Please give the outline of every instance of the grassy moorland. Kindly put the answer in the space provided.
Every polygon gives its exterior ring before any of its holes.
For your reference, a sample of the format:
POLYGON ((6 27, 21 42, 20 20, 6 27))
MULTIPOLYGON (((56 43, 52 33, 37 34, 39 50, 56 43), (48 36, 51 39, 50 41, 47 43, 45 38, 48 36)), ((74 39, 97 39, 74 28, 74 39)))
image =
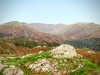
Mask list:
MULTIPOLYGON (((27 57, 23 58, 21 57, 23 56, 20 56, 16 58, 12 59, 13 58, 9 58, 4 62, 2 63, 7 65, 11 66, 9 65, 14 65, 20 68, 24 71, 25 75, 51 75, 55 75, 55 73, 47 72, 37 72, 33 70, 27 66, 25 65, 29 63, 33 63, 36 62, 39 58, 39 60, 41 59, 45 59, 43 58, 54 60, 58 62, 57 69, 58 71, 57 72, 61 71, 61 74, 64 75, 82 75, 80 74, 85 75, 99 75, 100 73, 100 62, 99 64, 100 60, 98 59, 98 60, 96 59, 94 60, 90 58, 94 56, 95 55, 91 55, 90 57, 85 56, 87 57, 83 56, 82 58, 74 57, 76 58, 62 58, 56 59, 58 58, 53 58, 48 51, 46 52, 44 52, 40 54, 36 53, 27 57), (80 64, 84 66, 72 72, 72 70, 77 68, 79 64, 80 64), (65 71, 66 71, 66 73, 62 72, 65 71), (33 73, 34 71, 34 74, 33 73)), ((99 58, 97 57, 100 56, 99 54, 98 56, 97 54, 99 53, 97 52, 96 56, 94 57, 97 58, 99 58)), ((80 55, 82 53, 79 53, 78 49, 77 51, 80 55)))
MULTIPOLYGON (((9 65, 6 67, 11 67, 9 66, 13 65, 21 69, 22 71, 23 69, 24 75, 59 75, 57 74, 64 75, 99 75, 100 73, 100 51, 95 51, 87 48, 79 49, 76 50, 77 54, 80 54, 81 56, 81 57, 65 58, 56 58, 52 57, 51 53, 50 55, 50 50, 51 50, 55 47, 51 46, 47 46, 41 45, 40 44, 30 48, 29 46, 28 48, 26 42, 31 42, 29 41, 21 42, 19 46, 15 44, 16 41, 12 39, 0 39, 0 57, 2 57, 6 60, 0 60, 2 64, 7 65, 9 65), (56 71, 52 72, 51 71, 47 72, 48 71, 44 72, 41 72, 41 70, 37 71, 36 71, 33 69, 29 67, 29 65, 38 63, 38 62, 43 59, 45 59, 50 61, 50 64, 54 64, 56 62, 57 64, 55 65, 56 71), (24 46, 21 45, 25 44, 24 45, 24 46)), ((3 75, 3 71, 0 71, 0 75, 3 75)), ((19 43, 18 41, 17 39, 17 43, 19 43)), ((32 41, 31 43, 33 43, 32 41)))

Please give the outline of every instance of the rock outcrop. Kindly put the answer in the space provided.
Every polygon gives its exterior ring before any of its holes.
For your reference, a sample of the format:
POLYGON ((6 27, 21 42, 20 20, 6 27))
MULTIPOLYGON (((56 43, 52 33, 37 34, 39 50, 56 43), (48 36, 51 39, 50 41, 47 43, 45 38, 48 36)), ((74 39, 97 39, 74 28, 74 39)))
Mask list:
POLYGON ((56 65, 57 67, 58 63, 58 62, 51 59, 39 59, 39 60, 29 65, 29 68, 32 70, 44 72, 50 72, 57 71, 56 65))
MULTIPOLYGON (((64 64, 62 65, 66 65, 67 61, 66 59, 62 61, 62 60, 59 59, 60 58, 65 58, 63 57, 67 58, 71 58, 75 56, 77 56, 76 50, 73 46, 65 44, 61 45, 58 47, 52 50, 50 50, 51 56, 55 58, 55 59, 45 59, 47 58, 42 59, 38 59, 37 61, 30 64, 31 63, 26 64, 26 66, 30 68, 33 72, 34 71, 38 72, 36 71, 41 72, 56 72, 59 70, 56 68, 59 68, 59 65, 64 64), (58 64, 58 62, 59 61, 55 60, 57 58, 58 59, 60 60, 58 64)), ((41 52, 38 53, 41 54, 41 52)))
POLYGON ((0 72, 7 66, 0 63, 0 72))
MULTIPOLYGON (((76 70, 81 67, 80 66, 79 64, 81 64, 83 67, 83 62, 82 64, 79 60, 72 58, 79 55, 76 53, 76 49, 72 46, 67 44, 62 44, 64 45, 60 45, 59 47, 54 48, 54 49, 49 51, 49 52, 51 56, 51 58, 41 58, 36 61, 32 62, 33 61, 29 62, 31 61, 24 63, 26 64, 23 64, 25 69, 25 67, 27 67, 33 72, 31 73, 40 72, 46 72, 53 73, 57 73, 57 75, 61 73, 58 71, 62 70, 63 66, 64 67, 63 71, 65 72, 63 73, 66 73, 70 71, 71 71, 71 72, 76 70), (67 58, 71 58, 70 59, 68 62, 67 58), (77 66, 74 65, 76 64, 77 66)), ((13 65, 7 66, 6 66, 1 63, 0 66, 0 73, 1 71, 3 75, 24 75, 24 71, 20 70, 20 68, 17 68, 19 67, 13 65)), ((28 55, 21 56, 21 60, 22 59, 26 58, 33 55, 35 54, 26 54, 28 55)), ((37 53, 40 55, 44 52, 43 51, 41 51, 37 53)), ((4 58, 1 58, 0 60, 3 60, 4 62, 4 58)), ((10 59, 12 59, 11 57, 10 59)), ((61 72, 62 74, 62 71, 61 72)))
POLYGON ((66 44, 62 44, 64 45, 61 45, 58 47, 50 51, 52 56, 56 58, 64 58, 62 57, 70 58, 76 56, 77 56, 76 50, 73 46, 66 44))
POLYGON ((24 72, 18 68, 13 65, 12 65, 8 68, 4 69, 3 74, 4 75, 24 75, 24 72))
POLYGON ((0 60, 0 73, 1 71, 3 75, 24 75, 24 72, 18 68, 13 65, 9 66, 7 65, 3 65, 0 60))

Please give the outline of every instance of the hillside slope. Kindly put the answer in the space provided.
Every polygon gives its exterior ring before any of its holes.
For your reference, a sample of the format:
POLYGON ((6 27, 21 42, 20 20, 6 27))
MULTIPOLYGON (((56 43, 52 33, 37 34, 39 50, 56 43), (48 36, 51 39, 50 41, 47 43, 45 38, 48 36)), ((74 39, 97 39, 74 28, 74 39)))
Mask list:
POLYGON ((69 39, 84 39, 91 38, 95 37, 100 38, 100 25, 96 24, 92 22, 90 23, 84 22, 81 22, 77 23, 68 25, 62 24, 53 25, 52 23, 52 25, 48 24, 39 24, 41 23, 35 24, 34 23, 29 25, 33 27, 32 28, 36 29, 36 30, 48 33, 53 34, 59 35, 64 38, 69 39))
POLYGON ((44 32, 54 34, 58 34, 60 31, 61 30, 67 26, 64 24, 60 24, 62 23, 58 24, 54 25, 56 24, 50 24, 38 23, 32 23, 28 25, 32 27, 32 28, 41 32, 44 32))
POLYGON ((64 29, 66 30, 63 30, 63 33, 61 35, 65 37, 67 38, 65 39, 82 39, 91 38, 95 37, 100 38, 100 25, 93 23, 89 23, 79 22, 81 23, 76 23, 68 26, 64 29))
POLYGON ((12 36, 14 38, 26 38, 35 40, 39 40, 39 41, 43 40, 52 41, 50 40, 55 41, 62 41, 68 39, 66 40, 75 39, 84 39, 95 38, 93 37, 97 38, 100 38, 100 25, 96 24, 92 22, 91 23, 81 22, 73 24, 68 25, 62 24, 56 24, 58 25, 51 24, 35 23, 30 24, 18 22, 17 21, 14 21, 10 22, 0 25, 0 36, 12 36))
POLYGON ((54 24, 50 24, 38 23, 33 23, 29 24, 32 28, 41 32, 48 32, 52 31, 55 26, 54 24))
POLYGON ((0 37, 4 37, 7 36, 5 37, 19 38, 23 38, 35 40, 40 41, 44 41, 53 42, 53 41, 57 42, 61 42, 63 39, 60 37, 56 35, 46 33, 40 32, 36 30, 35 30, 28 25, 28 24, 20 22, 15 21, 11 21, 13 22, 10 22, 0 25, 0 37))

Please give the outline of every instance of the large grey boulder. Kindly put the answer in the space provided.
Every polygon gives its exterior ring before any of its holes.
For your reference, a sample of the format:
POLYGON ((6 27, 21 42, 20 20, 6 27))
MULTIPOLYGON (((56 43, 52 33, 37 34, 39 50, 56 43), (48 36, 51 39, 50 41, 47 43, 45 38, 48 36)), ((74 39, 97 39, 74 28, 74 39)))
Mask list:
POLYGON ((50 51, 51 55, 56 58, 64 58, 62 57, 70 58, 76 56, 77 56, 76 49, 72 46, 67 44, 63 44, 58 47, 50 51))

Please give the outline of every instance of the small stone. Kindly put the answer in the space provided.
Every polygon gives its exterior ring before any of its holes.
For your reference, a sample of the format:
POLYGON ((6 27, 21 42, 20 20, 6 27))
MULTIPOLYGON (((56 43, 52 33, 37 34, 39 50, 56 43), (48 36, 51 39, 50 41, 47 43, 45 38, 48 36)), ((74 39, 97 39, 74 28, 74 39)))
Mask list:
POLYGON ((43 51, 39 51, 38 54, 41 55, 39 54, 43 53, 43 51))

